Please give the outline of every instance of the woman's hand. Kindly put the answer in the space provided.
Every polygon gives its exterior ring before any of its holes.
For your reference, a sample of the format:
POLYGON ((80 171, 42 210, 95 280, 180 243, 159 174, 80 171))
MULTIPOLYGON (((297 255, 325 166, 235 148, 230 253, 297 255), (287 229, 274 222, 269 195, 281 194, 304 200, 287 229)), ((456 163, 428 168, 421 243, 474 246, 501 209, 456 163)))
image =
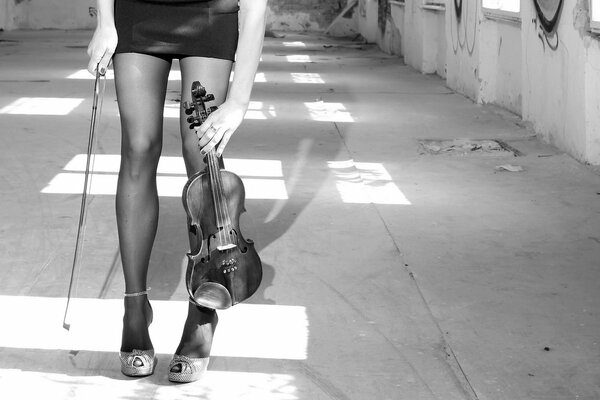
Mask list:
POLYGON ((203 155, 206 154, 216 147, 217 156, 221 156, 228 142, 233 134, 242 122, 247 109, 247 105, 235 102, 231 100, 227 100, 215 111, 211 113, 200 127, 195 128, 199 141, 200 150, 203 155))
POLYGON ((92 75, 96 75, 96 70, 99 69, 100 74, 104 75, 112 58, 118 42, 117 33, 114 26, 101 27, 97 27, 88 47, 87 54, 91 57, 87 69, 92 75))

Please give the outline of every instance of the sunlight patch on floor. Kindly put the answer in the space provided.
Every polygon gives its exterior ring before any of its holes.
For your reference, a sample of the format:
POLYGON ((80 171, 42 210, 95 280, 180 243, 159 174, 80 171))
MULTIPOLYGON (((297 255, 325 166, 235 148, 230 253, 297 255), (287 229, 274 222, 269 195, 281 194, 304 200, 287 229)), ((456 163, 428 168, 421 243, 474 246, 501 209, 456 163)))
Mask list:
MULTIPOLYGON (((67 79, 82 80, 94 80, 95 76, 91 74, 85 69, 81 69, 72 73, 66 77, 67 79)), ((168 80, 171 81, 181 81, 181 71, 178 69, 171 69, 169 73, 168 80)), ((266 83, 267 81, 264 73, 258 72, 255 76, 254 83, 266 83)), ((114 70, 110 69, 106 73, 105 78, 108 80, 114 80, 114 70)), ((233 79, 233 71, 230 77, 230 81, 234 80, 233 79)))
MULTIPOLYGON (((155 377, 139 379, 134 379, 122 377, 114 378, 98 375, 84 375, 88 370, 82 370, 78 376, 77 371, 67 374, 25 371, 17 369, 0 369, 0 385, 4 394, 11 394, 10 398, 19 399, 40 399, 49 400, 84 399, 88 400, 131 399, 166 400, 195 399, 228 400, 295 400, 299 398, 294 376, 284 374, 277 374, 219 371, 211 371, 210 368, 199 381, 183 385, 172 384, 166 380, 166 372, 164 381, 155 382, 155 377)), ((154 375, 161 373, 158 368, 165 365, 159 365, 154 375)), ((115 362, 114 367, 119 368, 115 362)))
MULTIPOLYGON (((270 105, 266 108, 263 102, 254 101, 250 101, 248 108, 244 117, 244 119, 255 120, 264 120, 277 117, 274 105, 270 105)), ((164 108, 163 115, 166 118, 180 118, 180 103, 171 104, 167 103, 164 108)))
POLYGON ((380 204, 411 205, 411 203, 392 180, 392 178, 382 163, 359 163, 352 160, 344 161, 332 161, 328 162, 328 166, 332 171, 336 179, 336 186, 344 203, 354 203, 363 204, 367 203, 380 204))
MULTIPOLYGON (((235 173, 241 176, 252 177, 283 177, 282 162, 278 160, 248 159, 229 158, 224 158, 224 162, 227 170, 235 173)), ((93 172, 100 173, 118 173, 120 165, 120 155, 116 154, 97 154, 93 163, 93 172)), ((185 163, 182 156, 160 156, 157 172, 159 174, 173 174, 186 175, 185 163)), ((85 172, 86 158, 88 157, 84 154, 78 154, 69 161, 64 168, 65 171, 85 172)))
MULTIPOLYGON (((279 200, 288 199, 285 183, 282 179, 274 179, 242 178, 245 187, 246 195, 246 199, 274 199, 279 200)), ((84 180, 84 173, 58 173, 41 191, 41 193, 54 194, 81 194, 83 190, 84 180)), ((118 175, 114 174, 102 174, 92 173, 90 177, 88 193, 95 195, 116 195, 118 175)), ((157 176, 156 180, 157 184, 158 195, 162 197, 180 197, 184 186, 188 179, 183 176, 157 176)))
POLYGON ((342 103, 331 103, 320 101, 315 102, 306 102, 304 104, 308 111, 311 119, 316 121, 337 122, 353 122, 355 121, 351 114, 342 103))
POLYGON ((277 116, 274 105, 267 106, 266 108, 263 102, 254 101, 250 101, 248 109, 244 117, 246 119, 261 120, 265 120, 270 118, 274 118, 277 116))
MULTIPOLYGON (((282 161, 278 160, 244 159, 224 158, 226 169, 240 176, 244 184, 246 193, 246 199, 271 199, 282 200, 289 199, 283 175, 282 161)), ((115 195, 121 156, 113 154, 103 154, 94 156, 91 168, 90 180, 88 182, 88 193, 95 195, 115 195)), ((156 181, 159 197, 180 197, 184 186, 188 180, 182 157, 168 156, 162 156, 159 161, 156 181)), ((62 172, 53 177, 47 185, 42 189, 40 193, 57 194, 79 194, 83 192, 85 166, 87 156, 83 154, 78 154, 66 164, 62 172)))
MULTIPOLYGON (((71 328, 67 331, 61 327, 66 299, 58 298, 11 296, 0 296, 0 319, 8 329, 0 329, 0 347, 26 349, 71 350, 112 352, 118 351, 121 338, 123 307, 123 299, 72 299, 68 318, 71 328), (36 318, 24 318, 29 315, 36 315, 36 318)), ((229 309, 219 311, 219 322, 218 333, 215 337, 211 354, 215 356, 299 360, 306 359, 309 327, 306 308, 299 306, 264 305, 260 304, 239 304, 229 309)), ((171 354, 178 345, 188 308, 188 301, 164 301, 154 300, 150 297, 154 312, 154 320, 150 327, 150 332, 156 353, 171 354)))
POLYGON ((0 114, 25 115, 68 115, 85 100, 82 98, 63 98, 41 97, 23 97, 16 100, 12 103, 0 109, 0 114))
POLYGON ((312 61, 311 57, 308 55, 288 55, 286 56, 287 62, 294 63, 311 63, 312 61))
POLYGON ((320 74, 318 73, 291 73, 291 77, 292 77, 294 83, 305 84, 323 84, 325 83, 320 74))
POLYGON ((262 72, 257 72, 255 76, 254 82, 257 83, 266 83, 267 81, 265 74, 262 72))
POLYGON ((297 41, 287 42, 285 41, 281 43, 286 47, 298 47, 305 48, 306 46, 307 45, 303 42, 301 41, 297 41))
MULTIPOLYGON (((85 69, 81 69, 71 74, 66 77, 67 79, 84 80, 94 80, 95 76, 91 74, 85 69)), ((169 74, 168 81, 181 81, 181 71, 174 69, 172 69, 169 74)), ((114 80, 114 69, 108 69, 105 76, 106 80, 114 80)))

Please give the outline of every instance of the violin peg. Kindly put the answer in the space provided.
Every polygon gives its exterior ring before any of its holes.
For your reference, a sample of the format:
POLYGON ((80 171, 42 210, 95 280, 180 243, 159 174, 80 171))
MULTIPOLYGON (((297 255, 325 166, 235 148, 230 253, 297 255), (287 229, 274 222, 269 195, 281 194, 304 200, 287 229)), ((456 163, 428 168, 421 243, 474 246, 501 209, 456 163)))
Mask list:
POLYGON ((216 106, 211 106, 209 109, 209 113, 211 113, 217 110, 219 108, 216 106))
POLYGON ((195 109, 193 105, 190 105, 190 103, 186 101, 186 102, 182 103, 184 104, 182 105, 187 115, 191 115, 195 109))
POLYGON ((213 94, 208 94, 205 96, 203 96, 203 101, 205 101, 206 102, 215 100, 215 98, 213 94))
POLYGON ((186 117, 188 118, 186 119, 188 123, 194 123, 195 121, 195 117, 193 116, 188 116, 190 117, 186 117))
POLYGON ((206 92, 205 88, 201 85, 199 81, 194 81, 192 84, 191 92, 193 97, 201 96, 205 96, 206 92))

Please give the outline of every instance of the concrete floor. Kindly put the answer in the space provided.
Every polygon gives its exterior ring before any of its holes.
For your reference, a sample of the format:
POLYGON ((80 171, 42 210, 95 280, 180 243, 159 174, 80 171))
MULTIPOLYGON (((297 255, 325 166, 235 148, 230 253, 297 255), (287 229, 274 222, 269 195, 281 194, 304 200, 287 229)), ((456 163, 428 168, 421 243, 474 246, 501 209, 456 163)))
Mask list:
POLYGON ((150 331, 160 360, 154 376, 132 380, 121 375, 116 354, 120 341, 123 282, 121 276, 113 207, 120 133, 112 79, 108 80, 99 132, 98 155, 88 216, 83 260, 69 320, 71 331, 61 329, 78 218, 82 177, 81 155, 86 148, 93 81, 80 72, 87 64, 85 49, 91 32, 0 32, 0 169, 1 173, 0 280, 0 398, 93 399, 418 399, 599 399, 600 393, 600 175, 536 138, 519 119, 493 106, 479 106, 447 89, 438 77, 421 75, 369 45, 311 35, 293 35, 267 40, 248 118, 228 147, 225 163, 244 178, 248 194, 242 232, 256 241, 266 274, 259 292, 248 302, 221 313, 209 370, 202 382, 175 386, 166 380, 167 365, 179 339, 187 305, 182 282, 187 248, 185 217, 178 194, 185 180, 179 149, 176 114, 179 84, 175 63, 167 97, 163 158, 159 173, 161 220, 150 267, 151 300, 156 314, 150 331), (500 139, 524 154, 516 158, 511 153, 426 154, 418 139, 500 139), (504 164, 523 167, 521 172, 497 171, 504 164))

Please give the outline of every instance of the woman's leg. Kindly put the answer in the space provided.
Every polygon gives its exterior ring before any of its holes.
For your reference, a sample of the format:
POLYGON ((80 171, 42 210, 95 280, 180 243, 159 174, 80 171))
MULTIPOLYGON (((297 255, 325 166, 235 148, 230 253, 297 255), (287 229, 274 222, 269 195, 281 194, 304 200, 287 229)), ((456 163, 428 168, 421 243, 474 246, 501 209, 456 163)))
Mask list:
MULTIPOLYGON (((180 65, 182 78, 181 95, 182 104, 186 101, 191 102, 191 86, 194 81, 199 81, 206 89, 206 93, 215 95, 215 100, 207 103, 207 107, 220 105, 225 101, 227 93, 232 66, 232 62, 228 60, 210 58, 194 57, 185 57, 180 60, 180 65)), ((198 138, 193 130, 189 128, 189 124, 186 120, 186 116, 183 109, 181 111, 180 126, 182 141, 182 150, 188 177, 205 168, 199 151, 198 144, 198 138)))
MULTIPOLYGON (((187 57, 180 60, 182 80, 182 103, 191 100, 191 86, 193 81, 198 81, 205 87, 207 92, 215 96, 215 101, 210 102, 206 106, 217 106, 223 103, 226 97, 232 65, 231 61, 219 59, 195 57, 187 57)), ((175 354, 183 355, 194 358, 203 358, 209 356, 212 343, 212 339, 218 319, 215 310, 199 307, 190 302, 187 317, 180 343, 175 354)), ((182 150, 188 175, 192 175, 205 167, 198 146, 198 138, 186 121, 186 117, 182 109, 181 122, 182 150)), ((190 234, 190 249, 196 248, 196 237, 190 234)), ((175 365, 171 372, 180 372, 181 365, 175 365)))
MULTIPOLYGON (((121 160, 116 199, 116 211, 119 240, 125 283, 125 293, 134 293, 146 290, 148 265, 158 223, 158 198, 156 184, 156 171, 162 145, 163 110, 169 70, 171 65, 170 61, 147 55, 132 53, 121 53, 114 56, 115 82, 122 129, 121 160)), ((121 351, 129 352, 134 349, 145 350, 153 349, 147 328, 152 319, 152 311, 146 296, 125 297, 125 310, 121 351)))

